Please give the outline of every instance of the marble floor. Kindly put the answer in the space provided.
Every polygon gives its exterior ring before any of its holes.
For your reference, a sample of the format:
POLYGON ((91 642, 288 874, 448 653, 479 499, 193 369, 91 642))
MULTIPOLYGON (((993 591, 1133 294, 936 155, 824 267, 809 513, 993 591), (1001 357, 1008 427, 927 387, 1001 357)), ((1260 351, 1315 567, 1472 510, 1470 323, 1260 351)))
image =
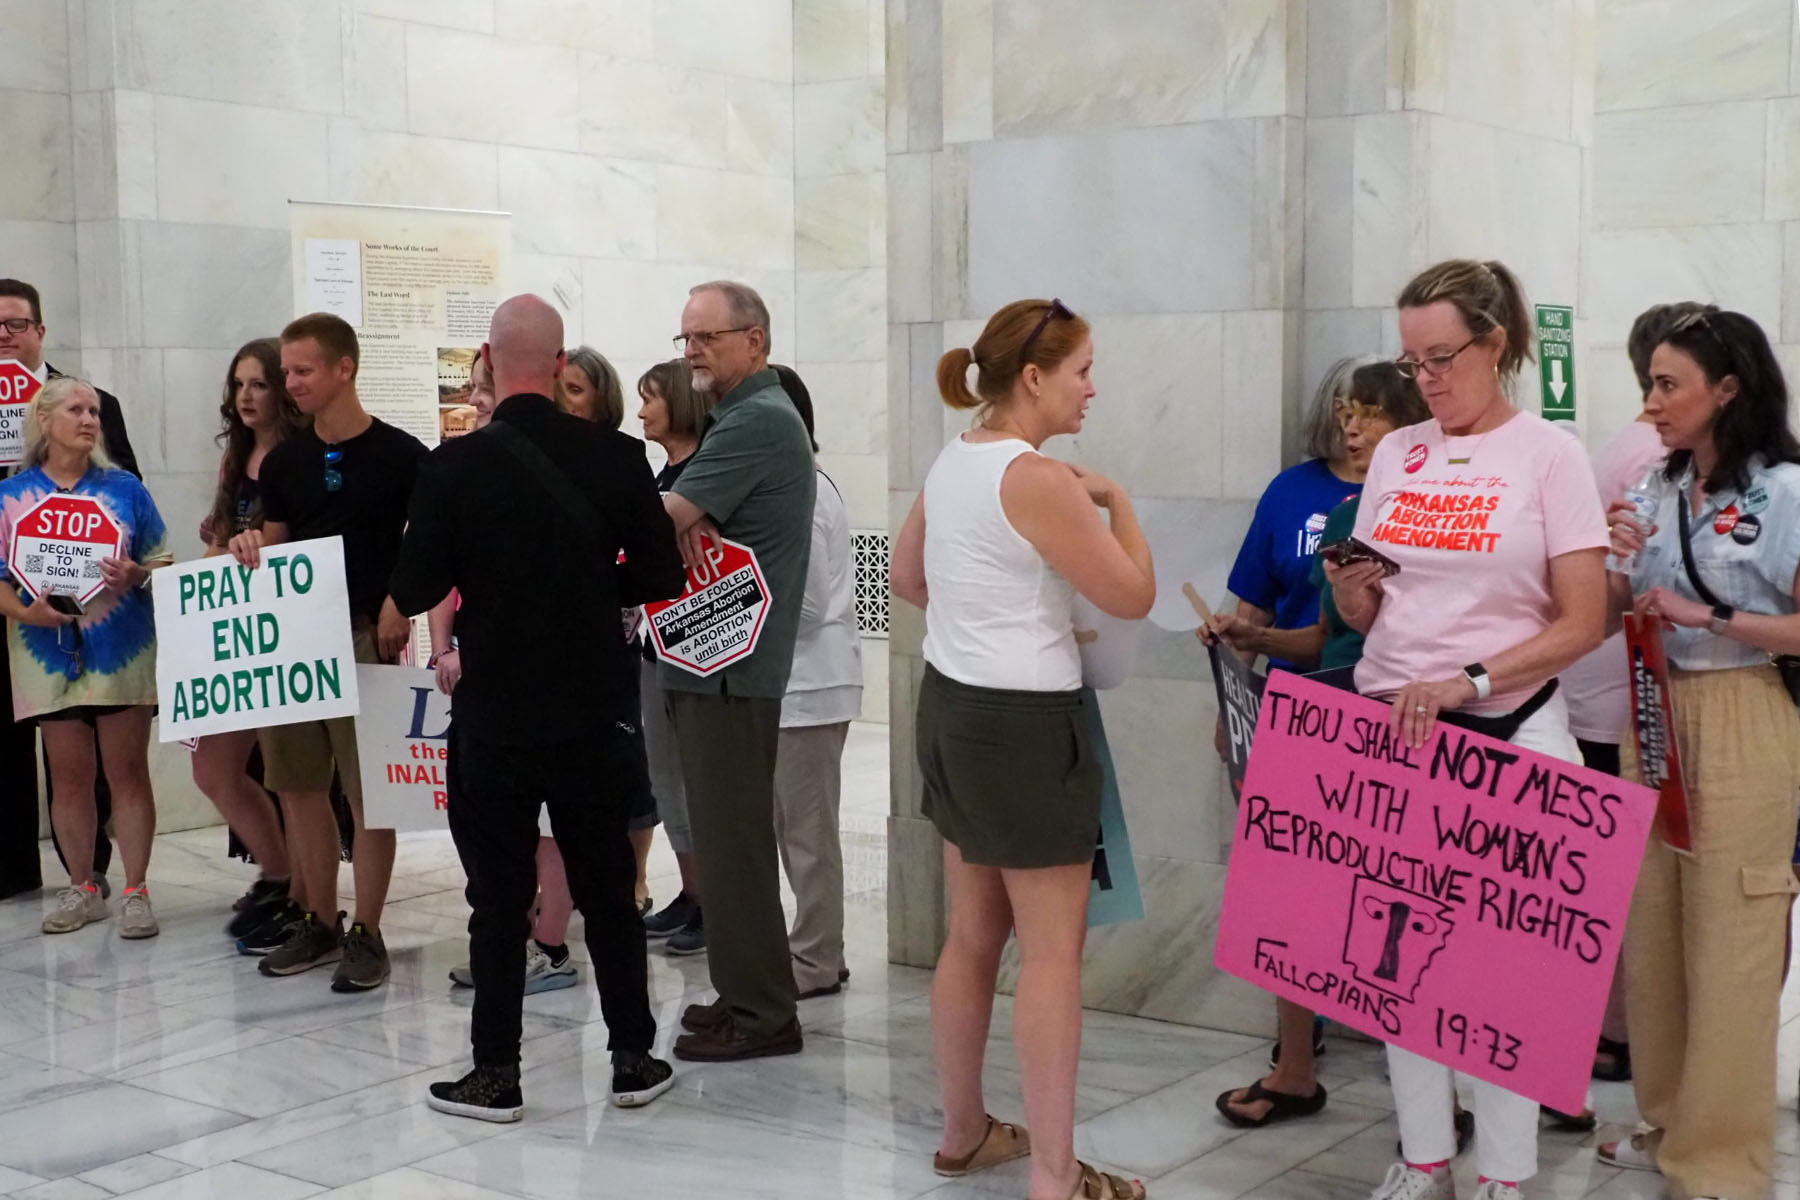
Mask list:
MULTIPOLYGON (((37 933, 46 900, 33 896, 0 903, 0 1195, 20 1200, 381 1198, 385 1200, 539 1200, 607 1196, 690 1198, 840 1197, 864 1200, 1024 1196, 1023 1164, 953 1183, 932 1174, 936 1098, 929 1057, 928 973, 884 962, 886 729, 857 726, 848 749, 844 813, 851 985, 843 995, 804 1003, 805 1054, 753 1064, 684 1067, 677 1088, 647 1110, 610 1109, 605 1033, 591 985, 527 998, 524 1034, 526 1120, 509 1127, 436 1115, 422 1103, 426 1083, 460 1073, 467 1056, 468 993, 452 994, 444 975, 465 953, 461 876, 447 835, 405 835, 385 924, 395 975, 379 993, 334 996, 323 973, 266 980, 220 936, 226 906, 247 882, 244 866, 225 860, 218 829, 160 837, 151 875, 163 936, 139 944, 118 941, 110 923, 53 939, 37 933)), ((1217 1092, 1255 1077, 1267 1045, 1248 1037, 1096 1013, 1087 1021, 1079 1099, 1078 1151, 1146 1181, 1157 1200, 1215 1200, 1243 1196, 1311 1200, 1361 1200, 1391 1161, 1396 1133, 1378 1050, 1335 1038, 1324 1066, 1333 1101, 1320 1118, 1257 1134, 1231 1130, 1212 1111, 1217 1092)), ((1528 1196, 1617 1200, 1660 1195, 1656 1178, 1599 1167, 1589 1138, 1545 1135, 1542 1172, 1528 1196)), ((1789 992, 1783 1043, 1778 1197, 1800 1200, 1800 1125, 1793 1114, 1800 1055, 1800 992, 1789 992)), ((682 1004, 708 996, 705 961, 652 954, 651 985, 665 1045, 682 1004)), ((1011 1006, 1001 999, 987 1075, 994 1108, 1017 1120, 1019 1071, 1005 1038, 1011 1006)), ((1632 1122, 1629 1086, 1607 1085, 1598 1096, 1604 1117, 1632 1122)), ((652 865, 654 892, 665 899, 675 888, 673 861, 660 841, 652 865)))

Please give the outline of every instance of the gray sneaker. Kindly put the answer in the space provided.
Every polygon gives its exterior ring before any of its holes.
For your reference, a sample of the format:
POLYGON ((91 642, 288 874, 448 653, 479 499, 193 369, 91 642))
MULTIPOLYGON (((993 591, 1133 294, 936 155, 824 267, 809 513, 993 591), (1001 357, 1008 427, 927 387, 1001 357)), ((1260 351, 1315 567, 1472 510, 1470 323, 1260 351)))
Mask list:
POLYGON ((332 927, 321 925, 315 913, 306 913, 302 920, 289 927, 289 936, 282 946, 264 956, 258 964, 258 971, 266 976, 283 977, 298 974, 327 963, 337 962, 341 955, 341 912, 332 927))
MULTIPOLYGON (((579 981, 578 969, 570 955, 558 966, 533 940, 528 940, 525 950, 526 966, 523 994, 528 995, 575 986, 579 981)), ((449 972, 449 978, 455 987, 473 988, 475 984, 470 963, 465 961, 453 967, 449 972)))
POLYGON ((707 941, 704 919, 704 908, 696 908, 688 923, 665 942, 665 952, 672 956, 692 956, 706 953, 707 941))
POLYGON ((62 934, 76 931, 91 923, 104 920, 108 914, 105 900, 97 891, 71 884, 58 891, 56 907, 42 921, 41 929, 44 934, 62 934))
POLYGON ((343 935, 340 960, 331 986, 334 992, 349 993, 372 990, 381 986, 389 979, 390 969, 387 951, 378 931, 372 930, 362 923, 357 921, 343 935))
POLYGON ((118 933, 122 939, 142 939, 158 936, 160 929, 146 888, 141 887, 125 891, 119 912, 118 933))

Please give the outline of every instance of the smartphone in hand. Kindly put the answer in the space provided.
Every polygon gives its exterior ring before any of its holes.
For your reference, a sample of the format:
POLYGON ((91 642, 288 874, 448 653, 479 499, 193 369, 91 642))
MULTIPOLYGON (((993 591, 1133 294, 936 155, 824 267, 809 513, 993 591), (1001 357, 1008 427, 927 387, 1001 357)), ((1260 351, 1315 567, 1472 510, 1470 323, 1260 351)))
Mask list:
POLYGON ((1384 578, 1394 576, 1400 572, 1400 566, 1389 557, 1354 536, 1325 545, 1318 552, 1324 560, 1340 567, 1348 566, 1360 562, 1375 562, 1381 566, 1384 578))

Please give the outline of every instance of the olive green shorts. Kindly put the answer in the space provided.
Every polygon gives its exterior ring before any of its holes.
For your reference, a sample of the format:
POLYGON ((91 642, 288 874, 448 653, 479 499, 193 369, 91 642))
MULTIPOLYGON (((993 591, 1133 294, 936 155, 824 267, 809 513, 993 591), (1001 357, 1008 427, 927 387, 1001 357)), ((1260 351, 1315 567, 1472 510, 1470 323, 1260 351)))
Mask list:
POLYGON ((1091 863, 1098 839, 1103 773, 1089 735, 1080 692, 1035 692, 982 688, 955 682, 927 664, 917 706, 916 752, 923 782, 923 811, 969 864, 1017 870, 1091 863))

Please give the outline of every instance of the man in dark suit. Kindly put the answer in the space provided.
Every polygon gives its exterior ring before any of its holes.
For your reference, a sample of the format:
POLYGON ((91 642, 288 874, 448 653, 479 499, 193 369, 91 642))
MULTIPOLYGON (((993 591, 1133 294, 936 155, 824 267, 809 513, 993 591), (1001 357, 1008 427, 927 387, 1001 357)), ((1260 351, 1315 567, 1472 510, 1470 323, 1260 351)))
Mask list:
MULTIPOLYGON (((38 825, 34 723, 16 723, 10 720, 10 669, 4 637, 0 637, 0 698, 7 711, 0 715, 0 898, 41 887, 41 875, 37 852, 38 825)), ((17 359, 42 382, 61 373, 43 359, 45 333, 39 292, 33 285, 16 279, 0 278, 0 360, 17 359)), ((104 448, 114 465, 142 477, 128 437, 119 400, 97 387, 104 448)), ((95 874, 104 892, 110 892, 103 879, 111 858, 111 841, 102 835, 95 840, 95 874)), ((110 793, 102 776, 95 779, 95 799, 101 829, 110 818, 110 793)))
POLYGON ((454 626, 462 673, 453 688, 447 769, 449 821, 467 877, 474 998, 472 1020, 474 1070, 458 1081, 432 1084, 428 1102, 435 1110, 492 1121, 516 1121, 522 1113, 519 1061, 526 942, 536 879, 539 807, 546 803, 576 906, 582 911, 613 1060, 612 1101, 624 1107, 649 1103, 672 1084, 672 1067, 650 1055, 657 1028, 648 1002, 645 936, 635 897, 636 862, 628 835, 628 804, 644 768, 622 723, 639 719, 626 708, 638 662, 624 643, 620 609, 679 595, 687 580, 675 539, 640 443, 628 436, 558 411, 550 396, 564 363, 562 318, 543 300, 526 294, 501 304, 482 352, 501 400, 487 428, 441 445, 420 470, 390 594, 404 614, 425 613, 455 591, 460 598, 454 626))

